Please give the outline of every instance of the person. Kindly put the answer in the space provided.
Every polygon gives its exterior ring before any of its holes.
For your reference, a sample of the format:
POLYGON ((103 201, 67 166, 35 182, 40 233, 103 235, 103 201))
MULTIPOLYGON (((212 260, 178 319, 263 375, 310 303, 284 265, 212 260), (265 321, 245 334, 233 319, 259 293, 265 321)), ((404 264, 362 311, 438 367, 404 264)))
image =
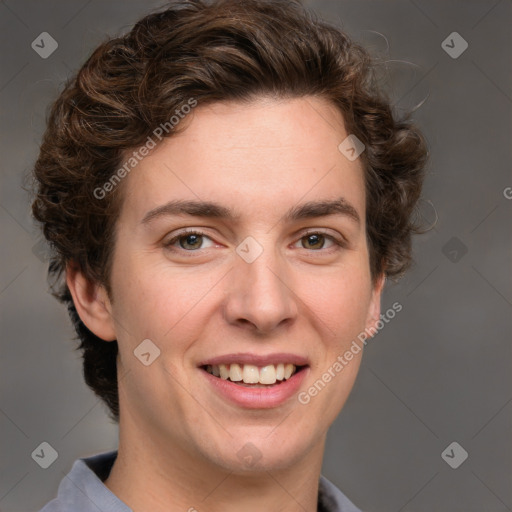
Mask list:
POLYGON ((368 52, 338 29, 293 0, 177 0, 139 20, 127 34, 102 43, 68 82, 52 107, 33 175, 35 194, 31 209, 52 249, 49 271, 53 294, 68 307, 82 350, 85 381, 103 401, 120 430, 118 450, 78 459, 43 512, 130 511, 359 511, 346 495, 320 473, 327 431, 345 404, 356 379, 366 341, 382 324, 380 300, 386 278, 399 278, 411 263, 411 235, 421 230, 413 214, 421 192, 428 152, 425 138, 408 115, 398 119, 374 78, 374 63, 368 52))

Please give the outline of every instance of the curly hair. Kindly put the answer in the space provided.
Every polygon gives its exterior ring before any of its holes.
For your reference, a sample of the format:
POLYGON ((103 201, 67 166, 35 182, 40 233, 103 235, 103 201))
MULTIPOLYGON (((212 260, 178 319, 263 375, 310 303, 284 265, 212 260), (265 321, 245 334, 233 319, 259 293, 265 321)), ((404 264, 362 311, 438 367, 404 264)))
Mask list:
MULTIPOLYGON (((159 125, 166 123, 171 115, 192 97, 199 105, 230 100, 247 102, 262 95, 283 98, 313 96, 326 99, 342 112, 347 132, 364 142, 365 150, 360 156, 365 175, 367 237, 372 281, 379 276, 399 277, 411 264, 411 234, 421 230, 413 215, 421 191, 428 154, 425 138, 407 114, 398 119, 387 96, 380 91, 374 72, 374 61, 368 52, 336 27, 319 19, 301 5, 300 0, 178 0, 138 21, 127 34, 104 41, 90 56, 76 74, 66 82, 62 91, 51 107, 39 154, 32 173, 34 185, 33 216, 40 224, 51 251, 48 273, 52 295, 66 304, 81 344, 85 382, 107 404, 112 420, 119 422, 119 406, 116 369, 117 341, 107 343, 90 331, 79 318, 64 277, 67 263, 74 263, 89 280, 102 284, 111 296, 110 276, 116 224, 123 196, 123 183, 101 196, 94 192, 105 185, 134 149, 142 145, 159 125)), ((179 131, 173 128, 166 136, 172 136, 179 131)))

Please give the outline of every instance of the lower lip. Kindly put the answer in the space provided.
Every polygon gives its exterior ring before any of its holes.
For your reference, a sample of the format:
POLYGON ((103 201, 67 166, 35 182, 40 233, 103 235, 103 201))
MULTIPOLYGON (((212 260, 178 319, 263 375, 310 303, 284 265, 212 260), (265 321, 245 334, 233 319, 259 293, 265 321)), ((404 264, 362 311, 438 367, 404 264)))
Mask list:
POLYGON ((278 407, 288 400, 297 393, 310 368, 305 366, 302 370, 296 373, 290 378, 280 383, 266 388, 260 387, 248 387, 236 384, 230 381, 216 377, 201 368, 201 371, 216 391, 224 397, 239 406, 250 409, 265 409, 278 407))

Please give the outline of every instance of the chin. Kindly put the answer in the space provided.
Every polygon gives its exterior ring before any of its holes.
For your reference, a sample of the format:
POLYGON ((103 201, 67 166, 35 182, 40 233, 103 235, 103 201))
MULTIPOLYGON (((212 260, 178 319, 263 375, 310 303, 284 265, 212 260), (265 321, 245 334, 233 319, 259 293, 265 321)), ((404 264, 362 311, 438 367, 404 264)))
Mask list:
POLYGON ((242 475, 268 471, 284 470, 296 465, 298 461, 305 457, 315 443, 301 435, 299 431, 295 429, 292 431, 278 430, 271 431, 276 427, 266 428, 264 433, 257 433, 240 432, 228 437, 221 446, 217 445, 214 453, 209 453, 210 458, 214 463, 227 471, 242 475))

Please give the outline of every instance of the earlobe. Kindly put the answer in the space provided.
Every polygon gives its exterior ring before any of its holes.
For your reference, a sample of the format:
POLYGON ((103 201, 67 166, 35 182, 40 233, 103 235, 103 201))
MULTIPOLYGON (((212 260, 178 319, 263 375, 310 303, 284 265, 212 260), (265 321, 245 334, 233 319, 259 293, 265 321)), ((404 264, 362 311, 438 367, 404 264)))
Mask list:
POLYGON ((73 263, 69 263, 66 267, 66 282, 72 296, 76 310, 82 321, 90 331, 100 338, 106 341, 112 341, 116 340, 115 326, 111 312, 111 306, 110 301, 104 287, 97 283, 92 282, 84 276, 78 266, 73 263))

